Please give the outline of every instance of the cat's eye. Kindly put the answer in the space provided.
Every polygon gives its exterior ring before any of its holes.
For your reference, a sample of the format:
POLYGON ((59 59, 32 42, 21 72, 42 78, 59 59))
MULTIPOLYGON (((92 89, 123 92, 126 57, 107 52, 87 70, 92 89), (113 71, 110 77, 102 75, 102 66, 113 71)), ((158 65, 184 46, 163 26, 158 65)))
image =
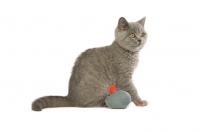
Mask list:
POLYGON ((143 33, 142 32, 141 37, 143 37, 147 34, 143 33))
POLYGON ((130 37, 135 38, 135 34, 133 32, 132 34, 131 32, 130 37))

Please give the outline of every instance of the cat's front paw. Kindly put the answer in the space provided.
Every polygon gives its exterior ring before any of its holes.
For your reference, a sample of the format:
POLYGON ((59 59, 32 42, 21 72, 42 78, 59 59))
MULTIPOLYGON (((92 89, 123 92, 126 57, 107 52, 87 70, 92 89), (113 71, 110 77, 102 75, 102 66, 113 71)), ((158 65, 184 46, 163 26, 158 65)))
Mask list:
POLYGON ((148 105, 148 101, 144 100, 140 100, 142 101, 132 101, 135 105, 140 107, 147 106, 148 105))

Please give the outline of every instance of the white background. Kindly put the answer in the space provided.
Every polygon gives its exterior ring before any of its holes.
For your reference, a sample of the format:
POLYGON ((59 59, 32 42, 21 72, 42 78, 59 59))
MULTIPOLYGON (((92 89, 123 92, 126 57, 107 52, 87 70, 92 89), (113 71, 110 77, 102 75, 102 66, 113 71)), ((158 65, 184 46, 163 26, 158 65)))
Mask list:
POLYGON ((200 9, 198 0, 145 0, 115 0, 111 1, 79 0, 68 1, 66 0, 1 0, 0 3, 0 103, 0 132, 7 132, 81 132, 85 131, 90 132, 96 131, 107 132, 170 132, 200 132, 200 91, 199 89, 200 83, 199 79, 200 75, 200 22, 199 15, 200 9), (41 112, 35 112, 31 110, 31 104, 33 100, 41 96, 50 95, 67 95, 68 89, 68 82, 73 64, 76 58, 80 53, 89 48, 105 46, 111 44, 114 39, 114 30, 121 15, 129 21, 136 21, 145 16, 147 17, 145 27, 149 35, 146 45, 140 54, 140 62, 133 78, 141 98, 149 101, 149 106, 141 108, 131 104, 126 110, 116 110, 100 108, 66 108, 46 109, 41 112))

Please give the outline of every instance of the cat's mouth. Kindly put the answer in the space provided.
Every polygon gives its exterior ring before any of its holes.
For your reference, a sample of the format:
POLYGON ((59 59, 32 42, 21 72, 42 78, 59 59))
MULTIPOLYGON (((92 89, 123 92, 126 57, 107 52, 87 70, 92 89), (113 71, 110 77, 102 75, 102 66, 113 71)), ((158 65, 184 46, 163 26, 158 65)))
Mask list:
POLYGON ((132 45, 133 48, 138 47, 142 44, 141 43, 142 42, 137 43, 137 45, 132 45))

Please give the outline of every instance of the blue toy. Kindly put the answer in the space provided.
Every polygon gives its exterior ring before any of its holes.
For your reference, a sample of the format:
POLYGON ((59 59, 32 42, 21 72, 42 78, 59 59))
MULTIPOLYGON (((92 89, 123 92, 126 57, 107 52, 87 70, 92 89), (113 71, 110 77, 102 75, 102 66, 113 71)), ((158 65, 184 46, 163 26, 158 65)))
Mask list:
POLYGON ((110 86, 109 91, 110 94, 105 100, 106 105, 110 108, 115 109, 123 109, 128 108, 126 107, 130 104, 131 100, 131 96, 129 95, 130 94, 122 90, 114 91, 116 90, 116 86, 112 85, 114 86, 110 86))

